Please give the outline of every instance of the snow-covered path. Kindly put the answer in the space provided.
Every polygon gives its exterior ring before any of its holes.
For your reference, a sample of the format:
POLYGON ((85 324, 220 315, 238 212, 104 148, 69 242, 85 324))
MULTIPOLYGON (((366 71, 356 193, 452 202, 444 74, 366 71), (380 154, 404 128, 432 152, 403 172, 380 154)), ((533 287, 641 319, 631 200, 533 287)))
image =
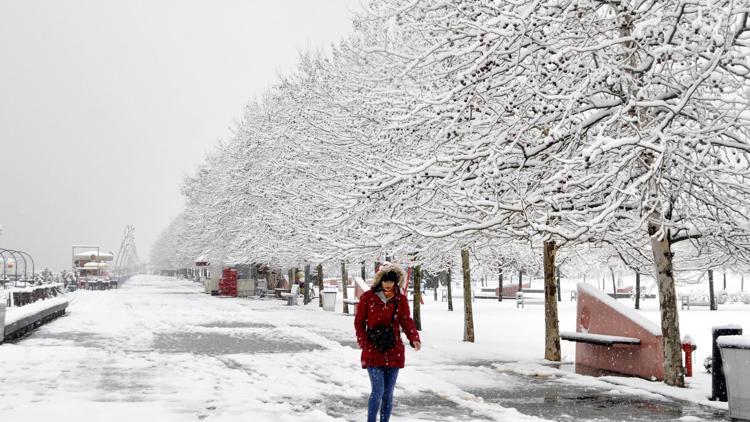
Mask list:
MULTIPOLYGON (((68 315, 44 326, 19 343, 0 346, 0 421, 57 421, 132 420, 177 421, 363 421, 369 385, 366 373, 359 366, 359 351, 354 341, 352 317, 323 311, 315 305, 286 307, 281 301, 219 298, 200 293, 199 286, 189 281, 141 275, 127 282, 120 290, 76 292, 72 295, 68 315)), ((540 420, 516 410, 557 420, 592 420, 613 414, 575 413, 577 397, 600 397, 611 405, 624 402, 624 415, 633 416, 627 405, 637 399, 664 408, 662 420, 674 420, 684 415, 681 406, 637 388, 621 387, 541 365, 528 356, 524 363, 490 361, 491 348, 457 342, 452 324, 440 330, 441 313, 426 306, 425 351, 407 351, 407 366, 399 376, 393 421, 540 420)), ((710 412, 694 408, 685 414, 712 419, 710 412)), ((483 303, 476 309, 481 315, 483 303)))

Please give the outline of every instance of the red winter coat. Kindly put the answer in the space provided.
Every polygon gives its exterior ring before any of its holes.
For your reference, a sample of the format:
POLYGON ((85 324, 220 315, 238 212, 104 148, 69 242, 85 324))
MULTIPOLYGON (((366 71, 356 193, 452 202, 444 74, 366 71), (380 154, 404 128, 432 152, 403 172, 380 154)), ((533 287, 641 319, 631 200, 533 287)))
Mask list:
POLYGON ((414 322, 410 315, 409 303, 406 297, 399 292, 385 303, 372 289, 361 295, 357 308, 354 322, 358 344, 362 351, 361 356, 362 368, 381 366, 403 368, 405 361, 405 348, 400 335, 402 328, 410 342, 421 341, 414 322), (391 323, 397 340, 395 346, 389 350, 381 352, 371 344, 366 334, 366 328, 391 323), (398 303, 397 317, 396 322, 392 320, 396 300, 398 303))

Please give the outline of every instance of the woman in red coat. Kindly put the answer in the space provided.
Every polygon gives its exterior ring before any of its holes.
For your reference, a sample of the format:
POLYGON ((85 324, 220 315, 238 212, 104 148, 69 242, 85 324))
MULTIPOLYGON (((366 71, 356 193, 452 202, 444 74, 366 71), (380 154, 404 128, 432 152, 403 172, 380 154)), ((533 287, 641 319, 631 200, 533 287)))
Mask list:
POLYGON ((360 297, 354 322, 358 343, 362 351, 361 358, 362 367, 368 370, 372 388, 368 404, 368 422, 375 422, 378 411, 380 408, 380 422, 388 422, 391 414, 393 393, 399 369, 404 367, 405 357, 405 348, 400 336, 402 328, 412 346, 417 351, 421 349, 420 338, 414 322, 410 315, 408 299, 401 293, 405 280, 405 273, 398 264, 384 263, 375 276, 371 288, 360 297), (378 327, 381 329, 380 335, 372 334, 368 335, 368 331, 378 327), (389 337, 392 332, 393 336, 390 340, 383 337, 389 337))

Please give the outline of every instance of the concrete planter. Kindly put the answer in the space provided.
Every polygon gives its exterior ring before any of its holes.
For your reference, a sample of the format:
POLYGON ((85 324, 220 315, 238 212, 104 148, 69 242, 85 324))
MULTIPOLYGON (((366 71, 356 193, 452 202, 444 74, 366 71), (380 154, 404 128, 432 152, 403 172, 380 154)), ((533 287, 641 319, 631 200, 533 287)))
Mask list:
POLYGON ((723 336, 718 339, 718 343, 721 350, 721 354, 723 362, 723 367, 727 385, 729 406, 729 415, 732 420, 743 420, 750 421, 750 336, 723 336))

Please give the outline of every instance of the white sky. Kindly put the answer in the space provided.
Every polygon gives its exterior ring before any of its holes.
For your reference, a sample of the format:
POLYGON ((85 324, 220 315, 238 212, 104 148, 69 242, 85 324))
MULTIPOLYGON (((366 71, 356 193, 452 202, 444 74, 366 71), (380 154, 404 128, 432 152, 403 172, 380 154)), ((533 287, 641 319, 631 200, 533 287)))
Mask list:
POLYGON ((57 271, 70 267, 71 244, 97 244, 116 253, 126 224, 134 224, 139 256, 147 260, 151 244, 183 206, 179 188, 183 175, 191 173, 217 141, 228 137, 234 121, 241 116, 243 106, 297 62, 298 53, 308 47, 327 47, 349 32, 351 12, 359 9, 359 0, 235 0, 207 1, 0 0, 0 226, 0 247, 28 251, 40 265, 57 271))

